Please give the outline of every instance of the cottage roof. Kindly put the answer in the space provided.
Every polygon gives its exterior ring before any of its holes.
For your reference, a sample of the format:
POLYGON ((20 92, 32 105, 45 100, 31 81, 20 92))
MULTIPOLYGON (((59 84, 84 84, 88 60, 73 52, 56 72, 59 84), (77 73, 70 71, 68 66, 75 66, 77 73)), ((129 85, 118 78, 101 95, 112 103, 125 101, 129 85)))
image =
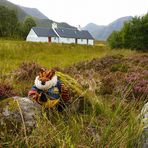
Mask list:
POLYGON ((87 31, 85 30, 81 30, 81 31, 76 29, 66 28, 57 28, 55 29, 57 33, 58 33, 60 37, 70 38, 85 39, 93 39, 92 35, 87 31))
POLYGON ((32 28, 39 37, 50 37, 48 36, 53 37, 58 37, 57 35, 58 34, 60 37, 69 38, 85 39, 94 39, 90 33, 86 30, 82 30, 67 28, 55 28, 55 30, 56 31, 52 30, 54 29, 39 27, 34 27, 32 28), (57 32, 57 34, 54 32, 57 31, 55 32, 57 32))
POLYGON ((42 37, 50 37, 48 36, 53 37, 58 37, 54 31, 52 30, 54 29, 40 27, 34 27, 32 28, 37 35, 37 36, 42 37))

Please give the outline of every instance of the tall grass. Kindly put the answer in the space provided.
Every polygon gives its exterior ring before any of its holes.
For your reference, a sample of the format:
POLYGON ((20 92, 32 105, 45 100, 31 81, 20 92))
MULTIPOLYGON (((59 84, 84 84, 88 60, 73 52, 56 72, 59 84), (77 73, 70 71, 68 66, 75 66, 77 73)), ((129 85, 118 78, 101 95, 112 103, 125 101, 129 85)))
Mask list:
POLYGON ((108 99, 108 103, 104 103, 103 97, 96 96, 93 101, 91 100, 92 105, 89 109, 85 106, 82 113, 77 112, 68 110, 68 109, 61 113, 54 111, 47 117, 44 112, 44 118, 35 117, 37 118, 37 128, 34 128, 32 132, 27 135, 25 134, 23 129, 15 133, 10 133, 7 128, 0 133, 1 138, 0 141, 2 147, 16 147, 14 146, 21 147, 83 147, 81 148, 90 147, 102 147, 100 148, 107 147, 115 148, 122 147, 128 147, 130 148, 135 146, 138 142, 138 138, 141 132, 142 128, 137 119, 136 107, 140 107, 137 102, 133 102, 127 103, 118 99, 118 98, 114 99, 114 104, 115 105, 111 104, 112 98, 108 99))
POLYGON ((87 46, 77 45, 71 44, 73 45, 59 44, 39 43, 32 43, 21 41, 17 41, 1 40, 0 43, 0 67, 1 71, 7 72, 12 70, 14 69, 24 61, 34 61, 38 63, 38 64, 49 68, 52 67, 65 67, 80 61, 89 60, 93 59, 94 58, 102 57, 109 54, 120 54, 129 55, 135 53, 134 51, 128 50, 111 50, 106 47, 107 46, 100 47, 102 46, 87 46))

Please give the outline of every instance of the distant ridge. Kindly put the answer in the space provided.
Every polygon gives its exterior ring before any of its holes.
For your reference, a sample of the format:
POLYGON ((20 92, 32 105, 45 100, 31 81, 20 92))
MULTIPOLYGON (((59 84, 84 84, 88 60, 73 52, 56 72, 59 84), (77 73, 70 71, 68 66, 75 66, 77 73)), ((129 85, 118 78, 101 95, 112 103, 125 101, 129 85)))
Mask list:
POLYGON ((19 6, 21 9, 25 11, 25 13, 29 14, 30 16, 40 19, 48 19, 48 17, 46 16, 37 9, 35 8, 31 8, 20 6, 19 6))
POLYGON ((93 23, 90 23, 86 25, 83 29, 85 29, 89 31, 95 39, 102 40, 106 40, 113 31, 115 31, 120 30, 123 26, 125 22, 129 21, 134 17, 130 16, 125 16, 127 17, 123 17, 118 19, 106 26, 100 26, 93 23))

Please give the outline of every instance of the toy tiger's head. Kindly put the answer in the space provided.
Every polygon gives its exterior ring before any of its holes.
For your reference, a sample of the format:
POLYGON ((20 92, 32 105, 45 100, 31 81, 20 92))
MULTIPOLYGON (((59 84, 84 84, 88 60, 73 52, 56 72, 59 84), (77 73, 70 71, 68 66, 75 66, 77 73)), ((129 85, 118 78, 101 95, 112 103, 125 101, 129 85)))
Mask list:
POLYGON ((38 76, 36 77, 35 82, 35 86, 39 89, 43 90, 47 90, 52 87, 56 85, 57 83, 57 76, 55 74, 55 70, 51 69, 52 70, 46 70, 42 68, 38 76))

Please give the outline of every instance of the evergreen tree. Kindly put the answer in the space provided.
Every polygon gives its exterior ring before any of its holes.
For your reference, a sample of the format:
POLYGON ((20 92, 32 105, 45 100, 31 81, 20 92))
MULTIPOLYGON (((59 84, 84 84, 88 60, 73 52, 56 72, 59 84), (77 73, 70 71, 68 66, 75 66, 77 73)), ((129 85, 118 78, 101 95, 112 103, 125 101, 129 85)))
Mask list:
POLYGON ((109 36, 108 40, 107 40, 111 48, 122 48, 122 37, 120 32, 119 31, 115 31, 109 36))

